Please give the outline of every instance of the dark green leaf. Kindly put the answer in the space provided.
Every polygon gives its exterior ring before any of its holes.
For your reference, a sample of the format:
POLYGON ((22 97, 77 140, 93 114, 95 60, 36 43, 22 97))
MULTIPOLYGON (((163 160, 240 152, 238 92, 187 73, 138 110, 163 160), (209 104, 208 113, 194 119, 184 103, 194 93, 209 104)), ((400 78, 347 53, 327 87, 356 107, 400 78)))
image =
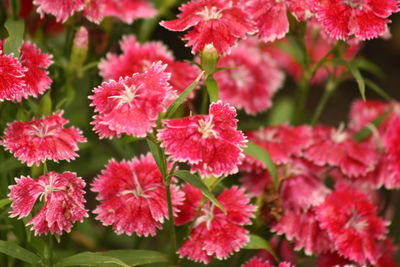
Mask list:
POLYGON ((13 242, 0 240, 0 253, 2 253, 12 257, 28 263, 33 265, 35 264, 39 264, 41 260, 40 259, 39 257, 30 251, 23 248, 13 242))
POLYGON ((19 57, 20 51, 19 51, 22 44, 24 31, 24 21, 20 20, 14 20, 10 18, 6 21, 5 26, 9 34, 9 36, 6 40, 4 44, 4 50, 5 54, 15 53, 14 54, 14 56, 19 57))
POLYGON ((257 159, 263 163, 269 171, 272 177, 275 184, 276 186, 277 184, 277 171, 275 166, 269 153, 263 148, 252 142, 248 142, 246 147, 245 147, 243 151, 244 153, 257 159))
POLYGON ((184 102, 187 97, 193 90, 195 88, 202 77, 204 73, 203 71, 196 79, 193 83, 188 86, 179 96, 169 107, 166 113, 165 117, 168 118, 172 117, 172 116, 183 102, 184 102))
POLYGON ((356 61, 356 63, 357 67, 362 70, 364 70, 371 73, 375 75, 382 80, 385 79, 385 74, 381 69, 381 68, 374 63, 366 59, 361 58, 356 61))
POLYGON ((216 81, 212 76, 208 76, 205 82, 208 94, 209 94, 210 101, 211 103, 219 101, 218 100, 219 96, 218 85, 216 81))
POLYGON ((168 257, 164 254, 160 252, 147 250, 111 250, 113 251, 101 252, 86 252, 74 255, 63 259, 58 262, 56 266, 60 267, 73 266, 92 266, 96 267, 113 266, 136 266, 146 264, 165 262, 168 262, 168 257))
POLYGON ((264 249, 268 251, 273 255, 276 260, 278 260, 278 258, 273 249, 267 240, 264 239, 259 236, 252 234, 250 234, 250 241, 245 245, 244 249, 250 249, 255 250, 264 249))
POLYGON ((207 198, 224 212, 226 212, 223 206, 219 203, 215 197, 202 180, 201 178, 196 175, 193 174, 188 171, 184 170, 179 170, 175 172, 174 172, 173 176, 177 177, 197 188, 201 191, 206 198, 207 198))
POLYGON ((148 146, 151 152, 160 171, 164 178, 165 177, 166 177, 167 172, 167 168, 166 163, 165 156, 160 149, 160 147, 151 140, 150 139, 146 139, 148 146))
POLYGON ((335 60, 333 61, 337 62, 342 65, 346 66, 351 73, 354 79, 356 80, 360 94, 363 100, 366 100, 365 91, 365 83, 364 79, 361 74, 358 68, 353 64, 352 63, 341 60, 335 60))

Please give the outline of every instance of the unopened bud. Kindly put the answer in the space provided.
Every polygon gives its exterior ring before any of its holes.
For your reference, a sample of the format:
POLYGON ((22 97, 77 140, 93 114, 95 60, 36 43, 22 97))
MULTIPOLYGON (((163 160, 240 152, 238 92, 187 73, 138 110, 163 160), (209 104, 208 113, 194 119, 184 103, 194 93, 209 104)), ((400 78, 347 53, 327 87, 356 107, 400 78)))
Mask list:
POLYGON ((82 67, 84 62, 85 62, 87 55, 89 43, 88 32, 86 28, 82 26, 79 29, 75 35, 73 43, 70 66, 76 71, 78 76, 82 76, 82 67))
POLYGON ((201 53, 201 65, 203 70, 204 70, 206 75, 212 75, 216 70, 217 63, 219 58, 217 50, 215 48, 212 43, 206 45, 205 46, 201 53))

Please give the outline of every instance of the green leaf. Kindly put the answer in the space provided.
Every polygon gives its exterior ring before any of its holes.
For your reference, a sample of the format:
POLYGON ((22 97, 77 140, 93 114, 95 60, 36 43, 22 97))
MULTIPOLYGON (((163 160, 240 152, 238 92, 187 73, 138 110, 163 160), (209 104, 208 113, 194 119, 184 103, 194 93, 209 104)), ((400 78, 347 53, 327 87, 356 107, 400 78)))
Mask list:
POLYGON ((166 177, 167 172, 167 168, 165 156, 162 152, 159 146, 153 141, 147 138, 146 140, 149 148, 161 173, 163 177, 166 177))
POLYGON ((5 25, 4 25, 8 32, 9 36, 6 40, 4 44, 4 50, 5 54, 15 53, 14 54, 15 57, 19 57, 20 52, 20 48, 22 44, 24 31, 24 21, 20 20, 14 20, 10 18, 6 21, 5 25))
POLYGON ((376 93, 386 100, 389 101, 391 100, 391 98, 382 88, 372 81, 368 79, 365 79, 365 84, 370 88, 376 93))
POLYGON ((272 247, 267 240, 264 239, 259 236, 252 234, 250 234, 250 241, 245 245, 244 249, 248 249, 255 250, 264 249, 270 252, 277 261, 278 261, 278 258, 272 247))
POLYGON ((0 240, 0 252, 9 256, 15 258, 33 265, 35 264, 39 264, 41 260, 39 257, 30 251, 23 248, 17 244, 13 242, 0 240))
POLYGON ((48 91, 41 99, 39 105, 39 110, 40 114, 44 116, 48 116, 51 115, 52 111, 52 106, 51 91, 48 91))
POLYGON ((276 186, 278 185, 277 176, 277 171, 275 166, 269 153, 263 148, 252 142, 248 142, 246 147, 243 150, 244 153, 257 159, 263 163, 269 171, 271 175, 276 186))
POLYGON ((385 74, 381 69, 381 68, 374 63, 366 59, 362 58, 361 58, 356 61, 356 64, 359 69, 364 70, 373 74, 382 80, 384 80, 386 75, 385 74))
POLYGON ((365 83, 364 79, 361 74, 361 73, 357 67, 357 66, 354 65, 348 62, 341 60, 333 60, 345 66, 346 66, 351 73, 353 77, 356 81, 358 85, 358 88, 360 92, 360 94, 363 100, 366 100, 365 91, 365 83))
POLYGON ((188 86, 179 96, 169 107, 166 113, 165 117, 168 118, 172 117, 172 116, 177 110, 187 97, 193 90, 197 85, 202 77, 204 73, 205 72, 201 72, 200 74, 193 83, 188 86))
POLYGON ((113 251, 101 252, 86 252, 77 254, 63 259, 56 263, 56 266, 60 267, 73 266, 92 266, 96 267, 113 266, 136 266, 146 264, 165 262, 168 262, 168 257, 164 254, 156 251, 144 250, 111 250, 113 251))
POLYGON ((2 208, 7 206, 12 202, 11 199, 7 198, 3 198, 5 199, 1 199, 0 202, 0 209, 2 209, 2 208))
POLYGON ((270 111, 269 118, 269 125, 279 125, 285 122, 289 122, 292 117, 292 115, 294 111, 294 102, 292 98, 284 97, 277 99, 274 103, 272 110, 270 111))
POLYGON ((388 116, 392 111, 392 109, 390 109, 387 111, 379 116, 366 126, 357 132, 353 135, 353 139, 357 141, 357 142, 361 142, 370 136, 372 133, 370 124, 374 125, 372 126, 378 128, 382 123, 388 116))
POLYGON ((208 76, 205 82, 208 94, 209 94, 210 101, 211 103, 216 102, 217 102, 219 98, 218 85, 216 81, 212 76, 208 76))
POLYGON ((177 177, 197 188, 201 191, 206 198, 207 198, 225 213, 226 213, 226 211, 224 207, 219 203, 215 197, 202 180, 201 178, 196 175, 193 174, 188 171, 184 170, 178 170, 173 173, 173 176, 177 177))

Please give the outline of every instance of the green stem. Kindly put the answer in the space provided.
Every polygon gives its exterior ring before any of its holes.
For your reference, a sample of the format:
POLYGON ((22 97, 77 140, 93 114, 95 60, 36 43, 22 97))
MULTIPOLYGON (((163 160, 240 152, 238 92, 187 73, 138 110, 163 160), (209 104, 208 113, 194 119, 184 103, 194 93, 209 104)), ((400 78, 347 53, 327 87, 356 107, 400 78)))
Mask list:
POLYGON ((296 112, 293 114, 293 118, 292 120, 295 125, 303 123, 306 113, 306 106, 309 93, 310 89, 310 85, 311 79, 309 75, 306 75, 310 72, 305 72, 304 76, 302 78, 298 84, 296 102, 296 109, 295 107, 296 112))
POLYGON ((20 1, 18 0, 11 0, 10 5, 13 19, 18 21, 19 17, 20 1))
POLYGON ((318 105, 312 117, 310 124, 313 126, 317 123, 326 105, 336 86, 336 83, 332 80, 334 79, 329 79, 326 85, 324 93, 318 104, 318 105))
POLYGON ((207 114, 208 110, 208 106, 209 100, 208 92, 206 88, 203 88, 202 93, 201 111, 201 114, 207 114))
POLYGON ((53 237, 54 236, 50 235, 48 237, 48 242, 46 244, 44 251, 44 257, 46 261, 47 265, 47 266, 52 267, 53 265, 53 245, 54 247, 53 237))
POLYGON ((169 225, 169 230, 171 241, 172 250, 171 255, 171 261, 173 265, 176 265, 178 261, 178 258, 176 253, 177 249, 177 242, 175 225, 173 213, 172 199, 170 190, 171 180, 172 177, 169 174, 166 180, 166 194, 168 207, 169 225))

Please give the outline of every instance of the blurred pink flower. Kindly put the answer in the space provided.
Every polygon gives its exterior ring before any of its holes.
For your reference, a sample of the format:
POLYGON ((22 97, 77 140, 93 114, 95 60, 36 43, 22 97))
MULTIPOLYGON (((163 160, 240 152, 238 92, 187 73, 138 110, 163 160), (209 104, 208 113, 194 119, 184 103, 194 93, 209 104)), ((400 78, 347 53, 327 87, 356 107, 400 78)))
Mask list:
MULTIPOLYGON (((255 256, 255 257, 252 258, 244 264, 241 265, 241 267, 273 267, 276 266, 272 264, 268 261, 263 262, 261 259, 255 256)), ((285 262, 281 262, 277 267, 292 267, 293 265, 289 263, 285 262)))
POLYGON ((198 115, 177 119, 171 119, 163 120, 165 128, 160 130, 158 134, 158 139, 162 141, 161 147, 165 147, 165 152, 170 155, 172 160, 182 162, 187 162, 192 165, 191 172, 199 171, 202 176, 214 175, 218 176, 238 173, 238 166, 244 157, 242 149, 245 145, 246 139, 242 132, 237 130, 236 110, 228 104, 222 104, 220 100, 219 102, 210 104, 209 115, 198 115))
POLYGON ((50 172, 35 180, 29 177, 16 178, 16 184, 9 186, 10 192, 8 196, 12 201, 10 215, 12 217, 18 217, 18 219, 28 216, 32 210, 38 198, 43 201, 43 205, 41 209, 28 223, 35 232, 35 235, 47 234, 48 233, 61 235, 63 231, 70 232, 73 224, 77 221, 83 221, 83 217, 88 217, 87 211, 84 207, 85 200, 84 195, 85 182, 74 173, 70 172, 58 173, 54 172, 50 172))
POLYGON ((256 29, 248 19, 248 15, 239 8, 226 1, 220 0, 193 0, 179 7, 181 12, 176 20, 160 22, 162 26, 173 31, 184 31, 193 27, 182 39, 188 41, 187 46, 192 46, 192 53, 196 53, 202 50, 208 44, 213 44, 219 54, 229 54, 231 46, 234 46, 238 38, 246 38, 246 34, 254 33, 256 29))
POLYGON ((33 119, 27 122, 17 121, 9 123, 5 131, 5 135, 2 139, 2 145, 23 163, 27 163, 28 167, 34 164, 38 166, 43 162, 47 160, 53 160, 57 162, 60 160, 65 160, 69 161, 74 159, 79 155, 75 152, 79 149, 77 143, 86 141, 79 129, 72 127, 66 128, 63 126, 69 122, 62 117, 63 111, 60 111, 52 115, 38 119, 33 119))
POLYGON ((94 131, 98 133, 101 138, 110 138, 124 134, 132 135, 138 137, 145 137, 156 124, 156 120, 160 112, 166 111, 167 105, 171 99, 176 98, 176 93, 172 91, 169 82, 171 74, 164 71, 168 66, 163 64, 159 62, 151 64, 147 71, 140 73, 136 73, 131 76, 127 76, 116 81, 112 80, 103 83, 98 87, 93 90, 94 94, 88 97, 92 100, 91 106, 95 106, 95 112, 99 114, 94 116, 94 120, 92 123, 94 126, 94 131))
MULTIPOLYGON (((189 238, 178 251, 179 257, 186 257, 197 262, 209 263, 212 256, 218 259, 226 259, 235 251, 239 251, 249 240, 248 231, 242 226, 251 224, 251 219, 256 207, 250 204, 249 198, 244 194, 244 190, 240 189, 236 186, 229 189, 226 189, 219 195, 217 199, 222 206, 226 209, 226 214, 222 212, 219 208, 210 203, 206 203, 195 222, 194 227, 189 238)), ((191 195, 187 194, 186 199, 191 199, 191 195)), ((198 191, 196 188, 192 191, 198 191)))
MULTIPOLYGON (((92 192, 98 192, 97 199, 101 202, 94 211, 98 219, 105 225, 112 225, 114 231, 118 234, 126 233, 131 236, 134 232, 139 236, 154 236, 157 228, 161 229, 164 219, 168 219, 168 211, 166 195, 166 189, 163 183, 162 177, 152 156, 149 152, 146 156, 143 155, 139 158, 133 158, 131 162, 123 161, 119 163, 112 159, 99 176, 98 175, 92 184, 92 192)), ((172 185, 170 189, 171 191, 172 203, 174 207, 174 215, 176 215, 184 199, 184 192, 179 190, 177 186, 172 185)))

